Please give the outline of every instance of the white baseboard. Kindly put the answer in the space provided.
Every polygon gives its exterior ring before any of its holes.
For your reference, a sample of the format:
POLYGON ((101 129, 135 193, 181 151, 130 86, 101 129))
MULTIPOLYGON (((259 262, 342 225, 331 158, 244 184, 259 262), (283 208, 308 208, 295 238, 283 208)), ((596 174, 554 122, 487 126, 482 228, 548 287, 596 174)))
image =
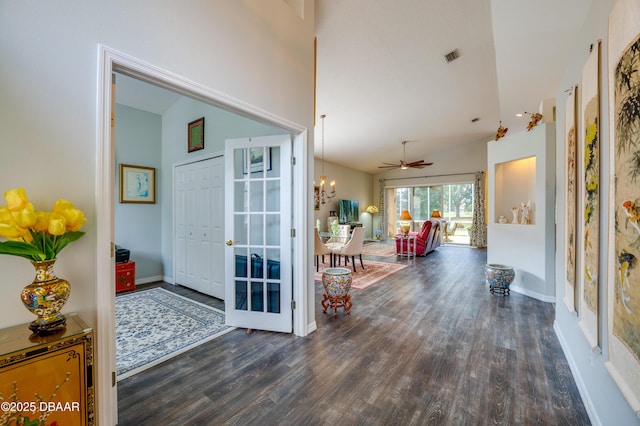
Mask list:
POLYGON ((314 321, 308 324, 307 327, 307 335, 317 330, 317 324, 315 320, 314 321))
POLYGON ((158 276, 154 276, 137 279, 135 280, 135 284, 137 285, 155 282, 159 281, 163 281, 163 276, 161 275, 156 275, 158 276))
POLYGON ((558 324, 555 320, 553 327, 567 361, 586 410, 591 422, 595 426, 601 426, 602 424, 596 412, 595 407, 588 391, 585 385, 579 370, 571 353, 569 350, 567 343, 558 324))
POLYGON ((163 281, 165 281, 167 283, 171 284, 175 284, 174 279, 173 281, 173 277, 165 276, 163 277, 163 281))
POLYGON ((555 296, 550 296, 542 294, 525 289, 515 286, 509 286, 510 290, 536 299, 544 302, 551 303, 555 303, 556 299, 555 296))

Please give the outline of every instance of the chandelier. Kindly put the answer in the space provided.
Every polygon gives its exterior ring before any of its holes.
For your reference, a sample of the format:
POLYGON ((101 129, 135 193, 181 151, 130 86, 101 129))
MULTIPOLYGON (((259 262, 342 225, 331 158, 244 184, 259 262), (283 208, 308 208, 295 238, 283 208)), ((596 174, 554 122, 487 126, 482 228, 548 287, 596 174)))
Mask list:
POLYGON ((331 181, 329 187, 329 192, 327 192, 326 187, 327 179, 324 173, 324 120, 326 116, 325 114, 320 116, 322 120, 322 137, 321 160, 321 171, 319 191, 317 193, 316 199, 316 203, 324 204, 330 199, 334 198, 336 195, 336 186, 335 181, 331 181))

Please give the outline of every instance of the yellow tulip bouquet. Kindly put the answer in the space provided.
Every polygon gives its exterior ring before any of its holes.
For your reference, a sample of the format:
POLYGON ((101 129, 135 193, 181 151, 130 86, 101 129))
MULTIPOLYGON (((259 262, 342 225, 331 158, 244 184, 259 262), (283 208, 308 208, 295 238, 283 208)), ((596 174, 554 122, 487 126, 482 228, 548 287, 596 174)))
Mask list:
POLYGON ((7 241, 0 242, 0 253, 22 257, 34 261, 39 261, 55 259, 60 251, 70 243, 82 237, 86 233, 79 230, 86 221, 84 214, 81 210, 76 209, 70 201, 60 199, 56 202, 51 212, 35 211, 33 205, 29 201, 23 188, 8 190, 4 195, 8 205, 0 208, 0 237, 4 237, 7 241))

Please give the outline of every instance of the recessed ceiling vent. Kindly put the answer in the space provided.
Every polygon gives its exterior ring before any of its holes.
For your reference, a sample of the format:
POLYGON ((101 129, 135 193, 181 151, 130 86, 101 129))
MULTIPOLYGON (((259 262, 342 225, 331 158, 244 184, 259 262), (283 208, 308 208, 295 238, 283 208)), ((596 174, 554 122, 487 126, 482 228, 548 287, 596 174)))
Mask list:
POLYGON ((459 58, 459 51, 456 49, 451 52, 445 55, 445 58, 448 63, 449 63, 459 58))

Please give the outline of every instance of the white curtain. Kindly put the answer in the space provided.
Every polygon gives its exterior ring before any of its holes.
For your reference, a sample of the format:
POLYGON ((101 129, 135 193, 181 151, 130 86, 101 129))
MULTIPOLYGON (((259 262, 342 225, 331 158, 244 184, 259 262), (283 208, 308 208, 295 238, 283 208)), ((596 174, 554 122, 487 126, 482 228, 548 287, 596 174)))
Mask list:
POLYGON ((487 245, 487 232, 486 217, 485 213, 486 209, 485 190, 485 172, 477 172, 475 176, 475 190, 473 216, 471 230, 470 245, 480 248, 485 248, 487 245))

